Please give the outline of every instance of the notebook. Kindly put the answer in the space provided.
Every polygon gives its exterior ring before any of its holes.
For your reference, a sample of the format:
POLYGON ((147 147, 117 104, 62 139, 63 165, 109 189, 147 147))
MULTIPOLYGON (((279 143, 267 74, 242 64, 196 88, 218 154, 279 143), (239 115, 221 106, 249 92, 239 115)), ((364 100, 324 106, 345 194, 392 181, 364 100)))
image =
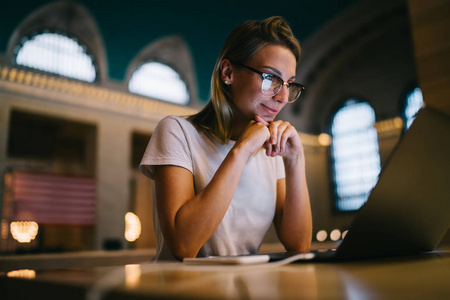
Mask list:
MULTIPOLYGON (((450 227, 450 117, 430 107, 425 107, 419 111, 414 122, 401 139, 382 168, 377 183, 371 192, 366 203, 360 208, 345 237, 335 250, 316 251, 309 253, 297 253, 289 252, 264 254, 264 259, 258 262, 278 261, 287 259, 291 262, 312 261, 332 261, 353 260, 413 254, 432 251, 436 248, 450 227)), ((196 263, 196 259, 192 259, 185 262, 196 263)), ((208 258, 203 258, 201 263, 207 263, 208 258)), ((256 263, 257 259, 253 259, 251 263, 256 263)), ((214 262, 214 258, 210 258, 210 262, 214 262)), ((229 256, 230 260, 237 258, 229 256)), ((222 262, 227 260, 223 257, 222 262)))

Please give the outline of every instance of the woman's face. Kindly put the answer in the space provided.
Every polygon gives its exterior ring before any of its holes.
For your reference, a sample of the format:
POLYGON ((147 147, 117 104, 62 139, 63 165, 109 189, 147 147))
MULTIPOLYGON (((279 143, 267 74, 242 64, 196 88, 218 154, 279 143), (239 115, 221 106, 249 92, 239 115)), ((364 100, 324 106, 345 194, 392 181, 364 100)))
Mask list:
MULTIPOLYGON (((229 78, 230 78, 232 95, 235 105, 234 109, 236 118, 243 118, 247 122, 254 119, 255 115, 259 115, 267 122, 272 122, 279 112, 287 103, 289 91, 286 86, 282 87, 278 94, 272 96, 264 95, 261 90, 262 80, 261 75, 239 66, 231 64, 230 66, 231 70, 229 78)), ((245 63, 248 66, 261 72, 272 74, 277 76, 286 82, 292 82, 295 80, 296 66, 296 60, 294 55, 288 48, 277 45, 267 45, 257 52, 250 60, 245 63)), ((239 119, 234 121, 240 121, 239 119)))

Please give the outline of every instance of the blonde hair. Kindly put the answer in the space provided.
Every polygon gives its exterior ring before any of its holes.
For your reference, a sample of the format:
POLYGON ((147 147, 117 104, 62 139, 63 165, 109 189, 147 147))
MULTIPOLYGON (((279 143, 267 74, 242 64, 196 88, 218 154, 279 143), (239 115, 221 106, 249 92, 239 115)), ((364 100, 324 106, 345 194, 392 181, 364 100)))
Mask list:
POLYGON ((261 21, 247 21, 240 24, 234 28, 227 38, 218 57, 212 76, 211 83, 211 98, 207 105, 198 113, 187 118, 200 130, 222 143, 227 143, 230 139, 232 132, 232 127, 233 115, 231 105, 232 101, 230 87, 224 84, 221 78, 221 64, 224 58, 231 61, 245 63, 253 57, 259 50, 268 45, 281 45, 291 50, 295 57, 297 62, 299 61, 301 52, 299 42, 294 36, 287 22, 282 17, 274 16, 261 21))

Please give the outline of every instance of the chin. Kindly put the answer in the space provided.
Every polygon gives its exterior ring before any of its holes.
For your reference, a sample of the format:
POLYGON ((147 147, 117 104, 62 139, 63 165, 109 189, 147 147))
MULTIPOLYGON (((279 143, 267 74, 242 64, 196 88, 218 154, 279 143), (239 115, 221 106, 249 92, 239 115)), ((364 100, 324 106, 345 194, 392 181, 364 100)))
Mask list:
POLYGON ((276 116, 262 116, 262 117, 265 121, 269 123, 274 121, 275 117, 276 116))

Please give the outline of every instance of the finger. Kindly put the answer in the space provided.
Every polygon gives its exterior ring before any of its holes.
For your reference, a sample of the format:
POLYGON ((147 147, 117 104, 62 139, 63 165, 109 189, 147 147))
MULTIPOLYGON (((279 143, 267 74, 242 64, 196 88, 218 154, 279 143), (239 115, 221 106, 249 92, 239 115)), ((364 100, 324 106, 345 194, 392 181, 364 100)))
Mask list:
POLYGON ((280 153, 280 149, 278 145, 278 144, 274 145, 271 145, 272 149, 271 154, 272 157, 278 156, 280 153))
POLYGON ((286 145, 296 147, 297 144, 299 139, 298 134, 296 130, 293 126, 288 126, 287 130, 282 134, 284 135, 280 138, 281 140, 281 148, 283 153, 286 149, 286 145))
POLYGON ((278 140, 278 135, 279 131, 278 129, 279 123, 277 122, 271 122, 269 126, 268 126, 270 133, 270 138, 269 142, 273 145, 276 145, 278 140))
POLYGON ((286 144, 291 135, 291 130, 287 129, 289 130, 285 130, 280 138, 280 152, 282 153, 284 152, 286 148, 286 144))
POLYGON ((280 154, 279 147, 276 145, 272 145, 272 151, 271 156, 274 157, 280 154))
POLYGON ((270 124, 264 120, 264 119, 257 115, 255 117, 255 121, 261 123, 266 126, 267 126, 270 124))
POLYGON ((283 136, 284 137, 289 124, 290 123, 284 122, 278 126, 278 130, 277 145, 277 151, 279 152, 283 152, 285 147, 286 139, 283 140, 283 136))
POLYGON ((272 145, 268 142, 267 141, 264 143, 264 147, 266 151, 266 155, 268 156, 272 156, 272 145))

